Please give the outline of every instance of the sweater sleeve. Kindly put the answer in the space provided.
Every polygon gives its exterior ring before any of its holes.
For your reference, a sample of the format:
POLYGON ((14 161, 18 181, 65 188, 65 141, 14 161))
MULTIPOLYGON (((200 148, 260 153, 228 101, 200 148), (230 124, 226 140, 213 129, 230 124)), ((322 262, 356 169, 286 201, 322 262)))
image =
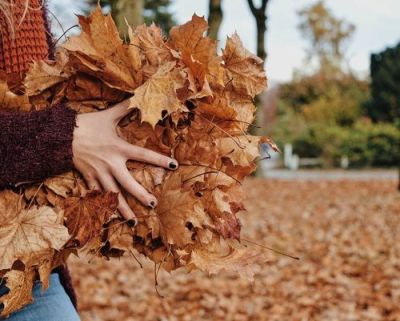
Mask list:
POLYGON ((73 168, 73 160, 72 147, 73 133, 76 122, 76 112, 62 104, 55 107, 40 111, 33 111, 26 113, 20 112, 16 113, 4 112, 0 111, 0 188, 11 187, 27 182, 32 182, 65 172, 73 168))

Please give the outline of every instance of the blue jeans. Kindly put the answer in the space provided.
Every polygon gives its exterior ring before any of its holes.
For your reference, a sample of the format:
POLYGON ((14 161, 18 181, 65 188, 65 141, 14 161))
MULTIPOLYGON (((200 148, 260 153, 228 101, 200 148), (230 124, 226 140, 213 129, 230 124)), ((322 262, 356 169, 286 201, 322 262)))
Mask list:
POLYGON ((0 318, 0 320, 15 321, 80 321, 80 318, 67 294, 61 284, 59 276, 57 273, 52 273, 50 277, 50 283, 48 290, 42 293, 41 290, 41 285, 38 281, 34 287, 33 292, 34 301, 33 303, 10 315, 8 319, 0 318))

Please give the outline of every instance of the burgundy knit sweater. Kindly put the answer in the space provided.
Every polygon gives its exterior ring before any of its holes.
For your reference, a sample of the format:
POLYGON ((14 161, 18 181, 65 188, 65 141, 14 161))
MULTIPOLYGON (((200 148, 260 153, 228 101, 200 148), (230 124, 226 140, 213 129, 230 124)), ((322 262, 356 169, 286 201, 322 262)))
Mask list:
MULTIPOLYGON (((0 188, 12 188, 24 183, 37 181, 73 169, 72 154, 72 141, 76 118, 76 113, 62 104, 43 111, 19 112, 6 112, 0 102, 0 188)), ((12 20, 15 27, 13 32, 10 28, 8 20, 0 11, 0 75, 6 75, 4 80, 14 83, 22 83, 30 64, 34 61, 46 58, 54 59, 53 40, 50 33, 45 4, 40 0, 30 0, 28 10, 21 23, 25 8, 26 0, 13 0, 12 13, 12 20)), ((61 267, 56 270, 60 275, 61 281, 75 306, 76 300, 67 268, 61 267)))

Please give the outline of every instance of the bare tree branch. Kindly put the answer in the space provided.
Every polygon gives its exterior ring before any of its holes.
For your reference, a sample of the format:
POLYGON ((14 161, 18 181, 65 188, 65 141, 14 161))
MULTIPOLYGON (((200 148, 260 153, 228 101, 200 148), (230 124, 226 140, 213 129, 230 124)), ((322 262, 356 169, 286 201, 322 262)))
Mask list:
POLYGON ((254 4, 253 0, 247 0, 251 11, 254 16, 257 14, 257 9, 254 4))
POLYGON ((249 5, 250 9, 254 16, 262 14, 265 14, 266 9, 268 4, 270 0, 262 0, 261 5, 258 9, 254 4, 253 0, 247 0, 249 5))
POLYGON ((265 13, 269 0, 262 0, 262 2, 260 10, 265 13))

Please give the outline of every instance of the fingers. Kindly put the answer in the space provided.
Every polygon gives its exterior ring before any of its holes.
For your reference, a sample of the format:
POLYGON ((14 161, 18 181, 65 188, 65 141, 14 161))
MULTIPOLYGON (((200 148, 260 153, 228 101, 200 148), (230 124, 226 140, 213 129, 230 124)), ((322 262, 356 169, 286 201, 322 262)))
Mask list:
POLYGON ((115 105, 107 111, 110 112, 112 118, 116 124, 125 116, 131 112, 132 110, 131 108, 133 107, 131 103, 131 99, 129 98, 115 105))
MULTIPOLYGON (((99 179, 102 185, 105 190, 110 191, 117 193, 118 193, 118 198, 119 202, 118 209, 123 217, 127 220, 136 222, 135 217, 136 217, 132 210, 130 208, 124 197, 122 195, 114 179, 109 175, 100 175, 99 179)), ((135 225, 135 222, 130 225, 135 225)))
POLYGON ((133 196, 139 200, 143 205, 151 208, 155 208, 157 204, 157 199, 150 193, 132 177, 128 170, 125 166, 122 166, 117 168, 112 168, 112 173, 116 180, 120 183, 123 188, 133 196))
POLYGON ((130 144, 123 140, 121 140, 121 147, 123 152, 128 159, 134 160, 151 164, 173 170, 177 169, 179 163, 174 159, 148 149, 130 144))
POLYGON ((89 190, 96 191, 101 191, 102 189, 100 183, 96 180, 98 179, 92 178, 87 178, 85 177, 87 185, 89 190))

